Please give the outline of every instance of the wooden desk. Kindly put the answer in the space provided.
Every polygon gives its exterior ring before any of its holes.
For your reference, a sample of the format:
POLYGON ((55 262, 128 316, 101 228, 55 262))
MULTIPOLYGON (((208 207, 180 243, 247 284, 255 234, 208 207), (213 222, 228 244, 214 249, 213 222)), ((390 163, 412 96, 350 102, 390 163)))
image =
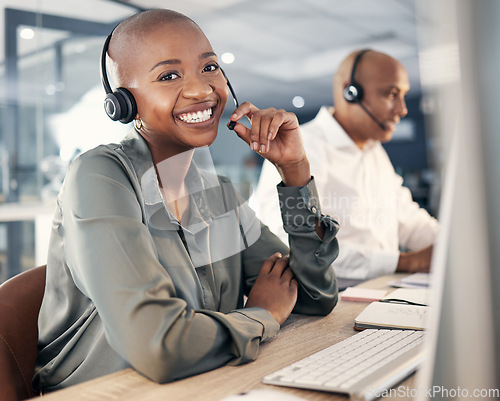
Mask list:
MULTIPOLYGON (((191 401, 196 400, 217 401, 229 395, 248 391, 252 389, 263 388, 291 393, 308 400, 348 400, 347 396, 337 394, 280 387, 262 384, 261 380, 264 376, 326 347, 347 338, 357 332, 353 328, 355 318, 368 304, 357 302, 344 302, 340 301, 329 316, 319 317, 293 315, 283 324, 277 336, 261 345, 259 357, 254 362, 239 366, 225 366, 215 370, 189 378, 162 385, 150 381, 131 369, 121 371, 44 396, 45 401, 59 401, 76 400, 94 401, 117 400, 123 401, 134 400, 160 400, 191 401)), ((386 285, 390 281, 401 278, 405 274, 396 274, 382 277, 362 283, 359 287, 392 290, 386 285)), ((414 375, 405 381, 404 384, 414 388, 414 375)))

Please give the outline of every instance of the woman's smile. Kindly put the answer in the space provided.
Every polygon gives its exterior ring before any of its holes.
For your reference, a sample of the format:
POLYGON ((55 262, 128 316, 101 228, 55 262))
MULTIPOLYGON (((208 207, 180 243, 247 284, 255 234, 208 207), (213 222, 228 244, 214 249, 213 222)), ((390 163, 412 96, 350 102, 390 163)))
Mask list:
POLYGON ((205 100, 207 101, 199 102, 187 107, 177 108, 174 112, 174 118, 177 123, 181 125, 189 125, 190 128, 201 128, 213 124, 216 119, 218 107, 218 102, 215 100, 205 100))
POLYGON ((210 119, 212 115, 212 109, 210 108, 202 111, 192 112, 182 114, 178 116, 177 117, 177 118, 184 122, 191 124, 197 123, 204 122, 210 119))

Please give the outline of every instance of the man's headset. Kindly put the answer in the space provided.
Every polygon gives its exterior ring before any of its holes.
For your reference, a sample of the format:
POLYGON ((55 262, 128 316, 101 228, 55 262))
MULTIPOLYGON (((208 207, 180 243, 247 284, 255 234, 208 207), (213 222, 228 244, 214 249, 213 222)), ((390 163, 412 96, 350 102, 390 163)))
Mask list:
MULTIPOLYGON (((136 102, 132 94, 128 89, 121 87, 113 91, 109 82, 106 70, 106 56, 113 32, 111 32, 106 39, 104 43, 101 58, 100 68, 101 80, 106 93, 106 96, 104 102, 104 108, 107 115, 114 121, 119 121, 124 124, 131 122, 137 114, 137 107, 136 102)), ((233 98, 236 108, 238 108, 239 104, 234 91, 225 73, 221 67, 221 71, 225 78, 229 89, 233 98)), ((228 125, 229 129, 233 130, 236 123, 231 121, 228 125)))
POLYGON ((364 92, 361 85, 355 81, 355 74, 357 66, 360 60, 364 54, 371 50, 369 49, 366 49, 359 51, 354 60, 352 69, 351 74, 350 82, 348 86, 344 88, 343 96, 346 101, 350 103, 355 103, 359 104, 364 111, 377 123, 382 130, 386 130, 385 125, 381 122, 363 105, 362 101, 364 92))

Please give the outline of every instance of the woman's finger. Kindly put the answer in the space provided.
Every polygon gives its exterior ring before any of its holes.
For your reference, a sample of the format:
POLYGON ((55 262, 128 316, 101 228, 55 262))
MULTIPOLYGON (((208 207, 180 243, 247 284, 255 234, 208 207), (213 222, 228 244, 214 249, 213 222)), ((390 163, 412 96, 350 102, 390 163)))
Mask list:
POLYGON ((256 127, 259 131, 259 153, 266 153, 269 149, 269 134, 271 125, 276 121, 277 115, 275 109, 267 109, 260 112, 261 116, 260 117, 260 123, 258 127, 256 127))
POLYGON ((235 110, 230 117, 230 121, 233 122, 237 122, 242 118, 246 116, 250 119, 252 112, 259 110, 257 107, 249 102, 244 102, 236 109, 235 110))
POLYGON ((259 113, 252 113, 251 116, 250 125, 251 123, 250 130, 251 131, 250 138, 250 146, 252 150, 256 151, 260 151, 260 134, 261 114, 259 113))
POLYGON ((260 271, 259 274, 266 274, 270 273, 273 269, 277 261, 282 258, 282 254, 280 252, 276 252, 266 259, 263 263, 260 271))
POLYGON ((292 270, 291 270, 289 266, 287 266, 283 271, 283 272, 281 276, 285 281, 290 282, 295 277, 292 270))
POLYGON ((285 110, 282 109, 278 110, 272 121, 268 129, 267 138, 269 140, 274 140, 276 137, 280 128, 284 123, 286 121, 287 115, 288 114, 285 110))
POLYGON ((272 268, 271 273, 274 274, 281 276, 286 268, 288 267, 289 259, 289 255, 287 255, 283 257, 276 260, 273 267, 272 268))

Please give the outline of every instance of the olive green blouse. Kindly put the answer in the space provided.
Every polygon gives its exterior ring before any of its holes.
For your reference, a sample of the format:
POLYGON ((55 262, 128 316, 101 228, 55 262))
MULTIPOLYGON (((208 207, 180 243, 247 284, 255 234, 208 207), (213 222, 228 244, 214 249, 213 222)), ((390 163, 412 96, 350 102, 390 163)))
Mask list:
POLYGON ((229 180, 200 169, 193 163, 188 174, 193 186, 189 225, 181 226, 165 205, 154 171, 152 158, 146 142, 135 130, 119 143, 100 146, 81 155, 71 164, 59 195, 52 227, 45 294, 39 316, 39 351, 33 383, 36 390, 51 391, 130 367, 153 380, 162 383, 200 373, 227 364, 240 364, 254 360, 258 354, 259 344, 277 333, 279 326, 266 309, 244 307, 244 296, 248 294, 265 259, 275 252, 290 253, 290 266, 299 284, 298 299, 294 313, 328 314, 337 302, 336 280, 331 264, 338 253, 337 234, 338 224, 327 216, 321 215, 314 180, 302 188, 277 185, 285 229, 289 234, 290 250, 256 218, 252 210, 237 194, 229 180), (315 232, 315 219, 319 220, 326 230, 321 240, 315 232))

